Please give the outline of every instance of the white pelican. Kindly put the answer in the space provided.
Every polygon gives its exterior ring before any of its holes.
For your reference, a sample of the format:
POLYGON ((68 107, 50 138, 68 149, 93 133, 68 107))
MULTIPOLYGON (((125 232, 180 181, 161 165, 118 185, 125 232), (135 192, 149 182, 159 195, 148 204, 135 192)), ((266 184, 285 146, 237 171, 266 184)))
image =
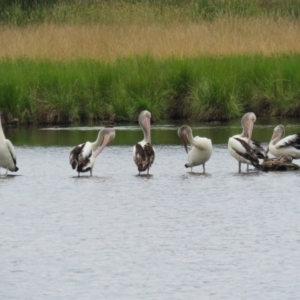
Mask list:
POLYGON ((193 137, 192 130, 189 126, 185 125, 182 125, 178 130, 178 136, 181 138, 186 151, 188 154, 188 163, 184 165, 187 168, 191 167, 191 171, 194 166, 202 165, 203 167, 203 173, 205 173, 205 164, 209 159, 211 157, 212 151, 212 143, 210 139, 203 137, 198 137, 200 136, 193 137), (188 153, 187 140, 192 146, 192 147, 190 151, 188 153))
POLYGON ((16 165, 16 155, 15 150, 10 140, 6 139, 4 134, 3 131, 1 121, 1 113, 0 116, 0 177, 1 175, 1 167, 6 169, 5 177, 6 175, 7 177, 8 170, 14 172, 18 171, 18 167, 16 165))
POLYGON ((78 173, 78 178, 81 173, 90 171, 90 175, 92 176, 92 171, 96 158, 110 141, 112 141, 115 137, 115 132, 114 128, 107 127, 100 130, 96 141, 92 143, 90 142, 86 142, 75 147, 70 151, 69 161, 73 169, 75 169, 78 173))
POLYGON ((287 155, 291 156, 295 159, 300 158, 300 133, 296 134, 288 135, 290 136, 285 137, 285 130, 283 125, 279 125, 275 127, 275 128, 270 142, 267 151, 270 151, 272 155, 278 157, 282 155, 287 155))
POLYGON ((256 117, 254 113, 251 112, 245 113, 241 120, 242 129, 243 129, 242 133, 240 134, 240 138, 241 138, 248 143, 258 158, 264 158, 268 155, 267 154, 265 150, 260 144, 260 143, 252 139, 251 135, 249 140, 249 134, 252 135, 252 133, 255 120, 256 122, 256 117), (253 121, 250 120, 252 119, 253 121))
POLYGON ((144 135, 144 139, 140 142, 137 143, 133 148, 133 157, 134 161, 138 168, 139 173, 147 170, 147 175, 149 174, 149 170, 154 161, 155 157, 155 151, 151 144, 151 136, 150 125, 151 113, 146 110, 141 112, 138 119, 140 127, 141 127, 144 135))
POLYGON ((243 130, 241 134, 230 137, 228 143, 228 149, 230 153, 234 158, 238 160, 239 166, 239 174, 241 171, 241 163, 247 163, 247 172, 249 169, 249 164, 252 164, 255 168, 260 168, 258 157, 265 157, 266 155, 265 150, 256 142, 251 140, 254 123, 256 120, 256 115, 252 112, 248 112, 242 117, 241 122, 243 130))

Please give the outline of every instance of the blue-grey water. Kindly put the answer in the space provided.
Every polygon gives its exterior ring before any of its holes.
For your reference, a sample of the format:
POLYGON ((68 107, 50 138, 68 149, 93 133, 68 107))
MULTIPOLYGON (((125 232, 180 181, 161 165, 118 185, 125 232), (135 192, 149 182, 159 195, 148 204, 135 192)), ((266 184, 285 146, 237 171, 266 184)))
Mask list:
MULTIPOLYGON (((245 164, 238 175, 238 163, 229 155, 226 144, 229 136, 241 131, 238 123, 224 125, 194 125, 194 134, 210 137, 214 144, 213 154, 206 166, 206 175, 201 174, 202 167, 193 168, 194 174, 184 167, 187 157, 176 132, 178 125, 152 126, 152 141, 156 151, 156 158, 149 177, 139 176, 132 158, 132 145, 143 138, 137 125, 116 126, 116 138, 97 158, 92 177, 86 174, 79 179, 68 163, 68 156, 71 148, 78 143, 95 139, 99 127, 49 128, 5 128, 6 136, 14 142, 20 171, 0 180, 0 299, 231 299, 300 299, 300 199, 300 171, 262 173, 254 170, 247 173, 245 164)), ((267 146, 274 126, 257 122, 253 133, 267 146)), ((300 125, 286 121, 287 133, 300 132, 300 125)))

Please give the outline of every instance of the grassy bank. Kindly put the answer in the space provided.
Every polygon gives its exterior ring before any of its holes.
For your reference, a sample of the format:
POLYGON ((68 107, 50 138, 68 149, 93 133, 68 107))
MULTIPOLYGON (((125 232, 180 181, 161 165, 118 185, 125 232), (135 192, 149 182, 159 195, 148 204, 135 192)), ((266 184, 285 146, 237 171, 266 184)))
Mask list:
POLYGON ((7 122, 17 117, 21 123, 70 123, 101 120, 122 121, 136 120, 139 110, 148 109, 152 112, 154 120, 191 118, 204 121, 226 120, 240 116, 244 111, 252 110, 259 116, 265 115, 291 117, 300 116, 299 100, 300 54, 300 0, 160 0, 154 1, 120 0, 116 1, 78 0, 2 0, 0 6, 0 108, 7 122))
POLYGON ((0 60, 0 106, 6 120, 10 121, 14 118, 19 118, 20 122, 41 124, 107 120, 118 121, 135 121, 141 109, 147 109, 152 112, 154 120, 180 119, 188 118, 207 121, 226 120, 240 116, 243 112, 251 110, 259 116, 273 116, 296 117, 300 116, 300 91, 299 87, 300 77, 300 54, 267 57, 260 55, 250 56, 208 57, 156 60, 149 57, 142 57, 121 59, 108 63, 88 59, 64 62, 25 60, 0 60))
POLYGON ((158 0, 148 1, 130 0, 104 1, 90 0, 86 1, 76 0, 17 0, 13 1, 7 0, 3 0, 0 4, 0 24, 16 26, 22 26, 32 24, 50 23, 61 24, 75 24, 79 25, 92 23, 108 25, 140 23, 141 24, 157 23, 192 22, 198 22, 203 20, 210 21, 221 17, 236 16, 246 18, 250 18, 255 17, 273 19, 286 18, 292 20, 296 20, 300 18, 300 0, 225 0, 158 0))

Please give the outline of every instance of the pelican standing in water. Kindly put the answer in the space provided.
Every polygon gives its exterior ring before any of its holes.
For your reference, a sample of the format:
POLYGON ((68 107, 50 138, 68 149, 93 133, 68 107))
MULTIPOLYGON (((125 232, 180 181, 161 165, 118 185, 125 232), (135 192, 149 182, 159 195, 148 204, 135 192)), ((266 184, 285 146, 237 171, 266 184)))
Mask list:
POLYGON ((187 168, 191 167, 191 171, 194 166, 202 165, 203 167, 203 173, 205 173, 205 164, 209 159, 211 157, 212 151, 212 143, 210 139, 203 137, 198 137, 200 136, 193 137, 192 130, 189 126, 185 125, 182 125, 178 130, 178 136, 181 138, 186 151, 188 154, 188 163, 184 165, 187 168), (188 152, 187 142, 189 142, 192 146, 191 150, 188 152))
POLYGON ((260 167, 258 157, 262 158, 266 156, 265 150, 261 147, 259 143, 252 140, 252 135, 254 124, 256 120, 256 115, 252 112, 248 112, 242 117, 241 122, 243 130, 242 133, 229 138, 228 145, 228 149, 231 155, 238 161, 239 167, 239 174, 241 171, 241 163, 247 163, 247 171, 249 171, 249 164, 251 164, 258 169, 260 167))
POLYGON ((155 151, 151 144, 151 136, 150 125, 151 113, 146 110, 141 112, 138 119, 140 127, 141 127, 144 135, 144 139, 136 144, 133 148, 133 157, 134 161, 137 166, 139 173, 147 170, 147 175, 149 175, 149 170, 153 163, 155 158, 155 151))
POLYGON ((275 128, 268 147, 267 152, 270 151, 271 154, 277 157, 281 156, 282 155, 287 155, 291 156, 295 159, 299 159, 300 157, 300 133, 290 135, 284 138, 285 134, 285 130, 283 125, 279 125, 275 127, 275 128))
POLYGON ((242 129, 243 129, 242 133, 240 134, 240 138, 241 138, 249 144, 252 150, 253 150, 257 157, 262 159, 266 157, 267 155, 266 151, 260 144, 260 143, 252 139, 251 135, 250 139, 247 139, 250 133, 252 135, 253 130, 254 124, 256 120, 256 117, 254 113, 250 112, 249 112, 245 114, 244 115, 241 120, 242 129), (253 121, 250 120, 252 119, 253 121))
POLYGON ((96 158, 108 144, 111 141, 115 138, 115 129, 107 127, 100 130, 97 138, 95 142, 86 142, 75 147, 71 151, 69 157, 69 161, 72 167, 72 169, 76 169, 78 173, 78 178, 81 173, 90 171, 90 175, 92 176, 92 170, 94 166, 96 158))
POLYGON ((5 177, 7 176, 8 170, 14 172, 18 171, 18 167, 16 165, 16 155, 15 150, 10 140, 6 139, 3 130, 1 122, 1 112, 0 114, 0 177, 1 175, 1 168, 5 168, 6 170, 5 177))

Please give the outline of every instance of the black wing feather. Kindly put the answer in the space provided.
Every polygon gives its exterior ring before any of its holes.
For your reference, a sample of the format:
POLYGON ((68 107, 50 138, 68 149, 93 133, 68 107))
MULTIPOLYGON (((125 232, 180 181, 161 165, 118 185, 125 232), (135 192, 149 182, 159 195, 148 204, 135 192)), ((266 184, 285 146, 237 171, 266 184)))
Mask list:
POLYGON ((279 148, 285 147, 287 146, 291 146, 299 150, 300 150, 300 133, 296 134, 294 134, 294 138, 293 138, 287 142, 283 143, 279 148))
POLYGON ((155 153, 151 144, 150 143, 146 143, 143 148, 140 144, 136 144, 136 154, 135 159, 138 169, 140 172, 145 171, 150 168, 154 161, 155 155, 155 153))
POLYGON ((236 149, 234 148, 233 148, 236 152, 238 154, 251 162, 251 163, 254 167, 259 169, 260 167, 259 161, 255 153, 252 149, 248 143, 241 139, 237 138, 234 138, 241 143, 246 150, 246 153, 242 153, 236 149))
POLYGON ((82 144, 77 146, 72 149, 70 153, 70 163, 72 167, 72 169, 75 169, 78 165, 79 167, 80 155, 80 154, 85 145, 85 143, 82 144))

